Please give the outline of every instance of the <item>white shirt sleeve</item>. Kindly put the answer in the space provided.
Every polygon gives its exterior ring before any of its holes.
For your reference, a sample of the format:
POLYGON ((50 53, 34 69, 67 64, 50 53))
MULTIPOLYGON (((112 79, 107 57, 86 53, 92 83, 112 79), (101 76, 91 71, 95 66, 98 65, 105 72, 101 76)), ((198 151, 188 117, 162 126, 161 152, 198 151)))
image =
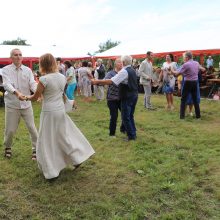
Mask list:
POLYGON ((113 77, 111 79, 114 84, 118 86, 121 82, 122 83, 127 84, 128 82, 128 72, 124 69, 122 69, 122 70, 117 73, 119 74, 117 74, 113 77))
POLYGON ((12 83, 9 77, 7 72, 5 72, 9 70, 3 69, 2 71, 3 85, 5 90, 11 93, 12 93, 16 90, 12 84, 12 83))

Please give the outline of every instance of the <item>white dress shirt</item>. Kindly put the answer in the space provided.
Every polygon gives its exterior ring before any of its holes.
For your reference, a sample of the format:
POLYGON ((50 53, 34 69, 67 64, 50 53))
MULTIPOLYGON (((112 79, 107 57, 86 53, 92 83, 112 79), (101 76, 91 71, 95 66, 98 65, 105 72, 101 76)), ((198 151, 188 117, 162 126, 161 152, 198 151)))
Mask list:
POLYGON ((126 69, 126 68, 132 66, 130 65, 126 65, 128 66, 124 66, 118 73, 119 74, 117 74, 113 77, 111 79, 114 84, 118 86, 120 83, 124 84, 128 84, 128 73, 126 69))
POLYGON ((32 92, 36 92, 37 85, 36 80, 35 82, 33 74, 31 70, 31 69, 23 65, 22 65, 18 68, 13 64, 11 64, 6 66, 2 69, 3 85, 5 90, 6 90, 4 98, 5 102, 5 105, 10 108, 19 109, 25 109, 30 107, 32 102, 28 101, 20 101, 16 96, 14 93, 15 90, 17 90, 23 94, 24 95, 30 95, 32 90, 32 92))

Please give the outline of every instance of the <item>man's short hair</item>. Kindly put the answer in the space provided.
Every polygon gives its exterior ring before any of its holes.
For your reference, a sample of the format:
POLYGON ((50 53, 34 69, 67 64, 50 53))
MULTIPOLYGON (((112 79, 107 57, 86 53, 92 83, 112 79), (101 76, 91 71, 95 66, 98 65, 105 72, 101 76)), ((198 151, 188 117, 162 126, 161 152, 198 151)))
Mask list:
POLYGON ((122 61, 124 66, 131 65, 132 63, 132 57, 129 55, 125 55, 121 57, 121 61, 122 61))
POLYGON ((12 57, 14 53, 15 50, 17 50, 21 52, 21 50, 17 48, 15 48, 11 50, 10 53, 10 57, 12 57))
POLYGON ((60 61, 61 63, 62 60, 59 56, 58 58, 57 56, 56 61, 60 61))
POLYGON ((149 55, 153 52, 149 51, 146 51, 148 52, 145 54, 149 55))
POLYGON ((193 57, 193 56, 191 51, 186 51, 184 54, 184 56, 188 58, 188 59, 192 59, 193 57))

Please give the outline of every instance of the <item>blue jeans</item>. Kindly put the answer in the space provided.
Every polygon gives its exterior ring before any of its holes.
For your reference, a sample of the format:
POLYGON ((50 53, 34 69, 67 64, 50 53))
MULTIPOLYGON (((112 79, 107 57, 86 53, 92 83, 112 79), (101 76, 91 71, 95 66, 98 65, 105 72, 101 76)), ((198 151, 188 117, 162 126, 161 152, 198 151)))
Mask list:
POLYGON ((121 113, 122 121, 128 136, 128 139, 136 139, 136 129, 134 120, 134 116, 135 108, 138 98, 139 97, 135 95, 135 96, 130 97, 126 99, 121 100, 121 113))

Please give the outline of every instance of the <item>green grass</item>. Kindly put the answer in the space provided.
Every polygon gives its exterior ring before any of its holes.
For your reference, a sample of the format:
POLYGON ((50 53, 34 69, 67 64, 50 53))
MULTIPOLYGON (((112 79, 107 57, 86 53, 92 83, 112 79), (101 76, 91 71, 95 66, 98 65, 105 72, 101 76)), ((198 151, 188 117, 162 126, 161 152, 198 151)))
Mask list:
MULTIPOLYGON (((170 112, 165 110, 165 96, 152 96, 152 103, 157 107, 157 111, 146 111, 143 107, 143 95, 140 95, 135 115, 138 139, 129 143, 123 141, 124 135, 117 130, 117 139, 109 138, 108 133, 109 113, 105 102, 95 102, 85 103, 81 98, 77 97, 78 109, 69 115, 85 135, 95 149, 96 155, 82 165, 77 171, 73 171, 71 167, 63 170, 57 180, 53 182, 47 182, 39 171, 35 162, 31 161, 31 149, 29 136, 23 121, 21 123, 14 139, 13 156, 10 161, 0 156, 0 219, 67 220, 77 219, 100 220, 142 220, 161 219, 172 220, 177 219, 216 220, 220 219, 220 128, 220 103, 203 99, 201 103, 202 120, 198 121, 189 117, 184 120, 179 120, 179 98, 175 97, 176 111, 170 112)), ((0 108, 0 142, 3 153, 4 108, 0 108)), ((39 126, 40 104, 34 103, 34 108, 36 125, 39 126)))

